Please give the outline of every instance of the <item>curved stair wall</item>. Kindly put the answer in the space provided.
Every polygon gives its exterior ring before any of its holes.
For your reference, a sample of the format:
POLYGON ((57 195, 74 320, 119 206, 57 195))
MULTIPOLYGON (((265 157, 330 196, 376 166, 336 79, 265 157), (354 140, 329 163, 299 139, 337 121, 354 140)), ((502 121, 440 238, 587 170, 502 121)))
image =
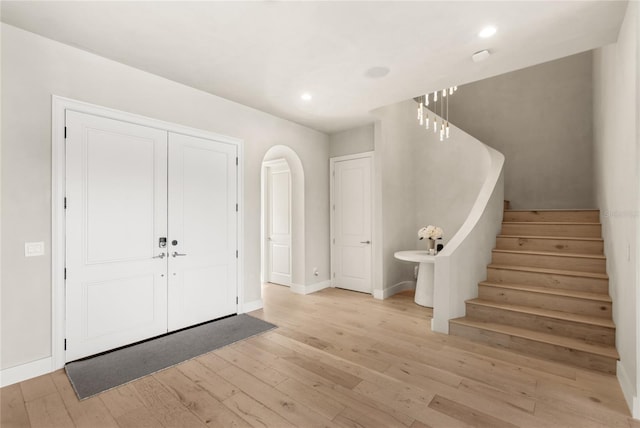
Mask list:
POLYGON ((476 143, 484 145, 489 162, 485 177, 477 197, 465 221, 441 252, 435 257, 434 304, 432 330, 449 334, 449 320, 465 315, 465 301, 478 296, 477 283, 486 278, 486 267, 491 259, 491 251, 494 247, 497 233, 500 231, 503 213, 504 197, 504 155, 474 139, 476 143))
POLYGON ((477 282, 483 280, 501 219, 503 186, 502 178, 503 156, 455 126, 451 126, 451 138, 441 142, 437 134, 418 125, 415 120, 416 102, 411 100, 377 109, 374 113, 379 119, 375 126, 376 176, 374 193, 382 196, 375 201, 374 264, 374 297, 385 298, 414 284, 414 265, 396 260, 393 255, 397 250, 426 249, 425 241, 418 241, 417 232, 420 227, 431 224, 443 227, 445 251, 437 259, 454 257, 452 269, 458 266, 473 266, 473 274, 455 277, 456 280, 468 282, 460 286, 461 290, 450 295, 461 300, 453 305, 446 296, 445 308, 436 307, 434 313, 444 328, 438 331, 447 332, 447 319, 457 316, 458 312, 450 310, 450 306, 463 308, 469 291, 477 290, 477 282), (469 262, 459 263, 458 257, 471 258, 469 262), (460 246, 471 232, 470 243, 460 246), (482 215, 489 206, 489 200, 492 204, 489 213, 482 215), (454 246, 461 252, 449 253, 454 246))

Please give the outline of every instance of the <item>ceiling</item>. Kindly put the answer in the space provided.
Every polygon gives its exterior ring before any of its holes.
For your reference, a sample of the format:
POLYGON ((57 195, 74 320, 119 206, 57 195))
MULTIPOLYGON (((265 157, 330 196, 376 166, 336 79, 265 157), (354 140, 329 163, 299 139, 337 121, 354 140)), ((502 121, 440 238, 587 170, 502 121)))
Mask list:
POLYGON ((45 1, 41 2, 2 0, 0 13, 3 22, 296 122, 327 133, 335 132, 371 122, 371 110, 440 88, 467 83, 598 47, 615 41, 626 9, 626 2, 608 1, 359 1, 251 2, 229 1, 172 2, 160 1, 124 2, 45 1), (497 34, 489 39, 478 38, 477 33, 488 23, 498 28, 497 34), (470 56, 481 49, 489 49, 492 54, 486 61, 474 63, 470 56), (312 94, 312 101, 303 101, 300 97, 304 91, 312 94), (385 68, 389 69, 387 76, 377 76, 385 68))

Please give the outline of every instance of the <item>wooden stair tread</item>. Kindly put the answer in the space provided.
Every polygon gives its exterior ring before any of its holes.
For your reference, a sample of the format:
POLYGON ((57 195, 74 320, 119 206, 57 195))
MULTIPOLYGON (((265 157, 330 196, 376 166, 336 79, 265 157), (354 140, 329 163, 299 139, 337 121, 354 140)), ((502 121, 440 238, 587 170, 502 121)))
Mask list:
POLYGON ((571 221, 567 222, 551 221, 542 221, 538 222, 530 221, 503 221, 503 224, 514 225, 598 225, 598 226, 602 224, 599 222, 577 222, 571 221))
POLYGON ((554 252, 544 251, 517 250, 498 249, 494 249, 491 251, 496 252, 514 254, 539 255, 545 256, 570 257, 583 258, 603 260, 607 258, 603 255, 583 253, 554 252))
POLYGON ((566 289, 552 288, 548 287, 505 283, 497 283, 489 281, 484 281, 479 284, 492 287, 523 291, 567 297, 610 303, 613 301, 608 294, 577 291, 566 289))
POLYGON ((529 213, 546 212, 597 212, 600 210, 598 209, 528 209, 530 210, 524 209, 508 209, 503 211, 508 212, 525 212, 529 213))
POLYGON ((470 319, 465 317, 450 320, 450 323, 468 326, 526 339, 590 353, 618 360, 619 354, 614 346, 590 344, 578 339, 555 335, 502 324, 488 322, 470 319))
POLYGON ((503 303, 480 299, 472 299, 466 301, 467 304, 471 304, 494 308, 531 315, 555 319, 592 325, 607 328, 615 328, 615 325, 612 320, 604 318, 592 316, 582 315, 571 313, 526 306, 503 303))
POLYGON ((488 268, 492 268, 508 270, 521 271, 543 273, 555 275, 562 275, 569 276, 584 277, 608 280, 608 275, 603 273, 598 273, 577 271, 565 270, 543 268, 523 266, 494 264, 492 263, 487 266, 488 268))
POLYGON ((560 240, 565 240, 588 241, 599 241, 600 243, 604 239, 600 237, 578 237, 556 236, 547 236, 525 235, 508 235, 500 234, 496 236, 499 238, 514 238, 533 239, 537 239, 560 240))

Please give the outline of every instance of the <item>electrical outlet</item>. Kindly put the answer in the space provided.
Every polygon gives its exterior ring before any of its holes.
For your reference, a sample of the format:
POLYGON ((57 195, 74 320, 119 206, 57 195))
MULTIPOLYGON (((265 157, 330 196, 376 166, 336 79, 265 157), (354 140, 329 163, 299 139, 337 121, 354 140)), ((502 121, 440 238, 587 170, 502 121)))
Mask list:
POLYGON ((29 257, 40 256, 44 255, 44 242, 25 242, 25 257, 29 257))

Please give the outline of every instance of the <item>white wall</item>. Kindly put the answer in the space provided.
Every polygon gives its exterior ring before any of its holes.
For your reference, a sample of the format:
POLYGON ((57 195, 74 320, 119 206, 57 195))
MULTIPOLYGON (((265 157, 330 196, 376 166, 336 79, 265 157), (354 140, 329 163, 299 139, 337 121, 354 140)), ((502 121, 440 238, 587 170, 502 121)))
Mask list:
POLYGON ((420 227, 430 224, 442 227, 445 235, 443 241, 445 245, 455 234, 466 219, 477 197, 484 180, 489 164, 486 148, 464 133, 453 130, 450 139, 440 142, 436 134, 419 126, 416 120, 416 103, 412 100, 377 109, 374 113, 379 119, 375 145, 380 190, 378 194, 382 194, 381 205, 382 253, 376 256, 382 267, 380 288, 388 288, 401 282, 413 280, 413 266, 394 259, 393 255, 397 250, 426 249, 426 243, 418 240, 417 232, 420 227))
POLYGON ((296 151, 304 167, 305 181, 306 281, 311 283, 329 280, 329 209, 328 136, 296 124, 57 42, 2 24, 2 82, 2 206, 1 341, 0 368, 5 369, 51 356, 51 98, 53 94, 243 139, 245 143, 244 176, 245 193, 244 204, 245 252, 244 257, 245 302, 260 300, 260 170, 262 160, 269 147, 279 144, 286 145, 296 151), (45 241, 46 257, 24 258, 24 241, 45 241), (314 277, 311 270, 318 266, 320 277, 314 277))
POLYGON ((347 130, 329 135, 329 157, 335 157, 372 151, 374 150, 374 125, 372 124, 367 125, 347 130))
MULTIPOLYGON (((637 362, 637 320, 638 314, 637 295, 638 291, 637 272, 640 266, 638 258, 638 225, 640 217, 638 193, 640 162, 640 142, 638 138, 640 90, 638 80, 639 66, 638 43, 639 36, 639 2, 629 2, 627 12, 620 31, 617 43, 595 50, 593 57, 594 93, 594 107, 593 112, 594 134, 595 183, 597 205, 601 212, 610 293, 613 300, 613 316, 616 327, 616 346, 620 355, 618 377, 630 407, 637 394, 636 385, 638 381, 637 362)), ((634 417, 640 417, 639 409, 634 409, 634 417)))
POLYGON ((468 84, 462 85, 449 101, 450 121, 479 140, 505 155, 505 197, 514 209, 575 208, 594 208, 592 138, 592 79, 591 52, 586 52, 468 84))

